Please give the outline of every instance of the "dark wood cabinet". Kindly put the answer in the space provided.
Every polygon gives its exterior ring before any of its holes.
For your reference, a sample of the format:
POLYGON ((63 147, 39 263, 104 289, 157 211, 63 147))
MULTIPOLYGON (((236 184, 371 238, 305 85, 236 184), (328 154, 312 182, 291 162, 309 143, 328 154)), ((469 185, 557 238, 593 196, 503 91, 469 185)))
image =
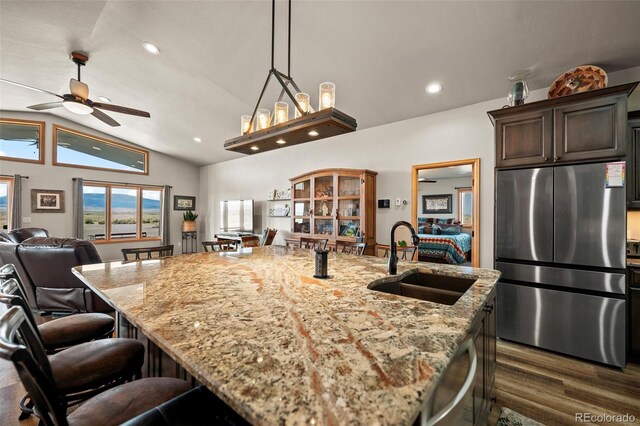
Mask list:
POLYGON ((496 168, 510 168, 551 165, 557 163, 568 163, 607 159, 623 158, 627 152, 626 126, 627 116, 627 98, 639 83, 636 82, 532 103, 488 112, 495 126, 496 150, 496 168))
POLYGON ((630 359, 636 361, 640 360, 640 287, 636 288, 630 288, 630 297, 629 295, 630 305, 629 327, 630 335, 629 345, 630 353, 630 359))
POLYGON ((503 167, 526 165, 533 165, 551 161, 553 153, 553 138, 552 115, 551 110, 547 110, 508 117, 496 121, 496 161, 503 167))
POLYGON ((626 155, 626 121, 627 95, 618 95, 598 99, 591 101, 581 102, 554 109, 555 150, 554 157, 555 162, 569 162, 612 157, 622 157, 626 155))
POLYGON ((627 148, 627 204, 629 209, 640 209, 640 111, 636 111, 629 114, 629 118, 627 128, 627 139, 628 143, 627 148))
MULTIPOLYGON (((479 312, 472 321, 471 326, 464 342, 471 338, 476 354, 476 370, 472 389, 463 396, 460 402, 461 407, 451 410, 453 414, 443 419, 442 424, 486 425, 494 400, 494 380, 496 361, 496 318, 495 311, 496 289, 494 288, 479 312)), ((462 353, 458 349, 458 355, 454 357, 439 381, 437 386, 426 405, 432 415, 438 412, 459 393, 470 367, 466 351, 462 353)), ((414 426, 421 424, 419 418, 414 424, 414 426)))

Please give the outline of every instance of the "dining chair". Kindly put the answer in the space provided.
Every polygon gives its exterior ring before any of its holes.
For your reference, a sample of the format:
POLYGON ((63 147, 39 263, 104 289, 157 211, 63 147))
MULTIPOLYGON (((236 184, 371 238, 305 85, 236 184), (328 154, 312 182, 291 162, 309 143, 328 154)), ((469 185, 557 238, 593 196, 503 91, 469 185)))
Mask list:
POLYGON ((261 243, 259 236, 255 236, 251 235, 253 236, 241 236, 241 246, 246 248, 251 247, 260 247, 261 243))
POLYGON ((300 237, 300 246, 301 248, 321 250, 325 250, 329 239, 321 239, 305 237, 300 237))
MULTIPOLYGON (((407 246, 405 247, 401 246, 397 246, 397 251, 399 260, 408 260, 413 261, 418 248, 417 246, 407 246)), ((390 249, 387 245, 384 248, 385 251, 383 255, 384 258, 388 258, 390 249)))
POLYGON ((264 240, 262 241, 262 245, 264 246, 268 246, 272 245, 273 242, 277 233, 277 229, 267 229, 264 240))
POLYGON ((238 242, 234 240, 220 240, 216 241, 202 241, 202 245, 205 251, 205 252, 228 251, 233 251, 237 249, 238 242))
POLYGON ((134 255, 135 256, 133 260, 138 260, 153 259, 153 253, 157 253, 159 258, 173 256, 174 245, 164 245, 162 246, 145 247, 135 248, 125 248, 121 249, 125 262, 131 260, 127 257, 130 255, 134 255), (141 259, 141 255, 146 255, 143 259, 141 259))
POLYGON ((362 242, 359 243, 346 241, 336 241, 336 252, 346 253, 361 256, 363 256, 367 247, 366 243, 362 242))

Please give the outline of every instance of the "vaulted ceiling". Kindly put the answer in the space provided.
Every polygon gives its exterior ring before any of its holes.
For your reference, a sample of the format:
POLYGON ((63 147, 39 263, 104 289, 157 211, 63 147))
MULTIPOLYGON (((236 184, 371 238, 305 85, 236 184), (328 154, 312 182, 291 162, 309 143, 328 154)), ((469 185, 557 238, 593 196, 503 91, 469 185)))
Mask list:
MULTIPOLYGON (((507 95, 507 76, 519 70, 531 70, 530 89, 548 87, 558 74, 577 65, 595 63, 609 72, 640 65, 640 2, 515 2, 345 1, 293 1, 292 75, 317 105, 318 84, 327 80, 337 84, 336 107, 356 118, 361 129, 428 114, 507 95), (426 95, 424 86, 433 81, 441 82, 444 91, 434 96, 426 95)), ((270 46, 270 1, 101 1, 1 1, 0 6, 0 76, 58 93, 68 93, 68 80, 75 76, 75 68, 68 58, 70 50, 83 50, 91 56, 83 72, 83 80, 90 85, 90 97, 107 96, 113 103, 150 111, 151 120, 111 113, 123 126, 114 129, 89 116, 77 116, 61 108, 53 112, 77 122, 149 148, 200 164, 209 164, 240 156, 223 150, 223 141, 239 135, 240 115, 251 113, 269 68, 270 46), (144 41, 156 43, 162 54, 153 57, 141 48, 144 41), (195 135, 202 139, 202 143, 193 142, 195 135)), ((0 86, 0 109, 24 110, 27 105, 56 100, 47 95, 4 84, 0 86)), ((286 71, 286 2, 278 0, 276 67, 286 71)), ((265 105, 270 108, 278 93, 267 93, 265 105)))

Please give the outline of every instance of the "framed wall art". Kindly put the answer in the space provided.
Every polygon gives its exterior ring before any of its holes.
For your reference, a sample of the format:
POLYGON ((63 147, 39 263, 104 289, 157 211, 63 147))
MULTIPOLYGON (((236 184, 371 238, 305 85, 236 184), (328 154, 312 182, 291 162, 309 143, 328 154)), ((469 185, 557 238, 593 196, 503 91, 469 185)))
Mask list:
POLYGON ((196 196, 186 196, 174 195, 174 210, 195 210, 196 206, 196 196))
POLYGON ((65 209, 64 190, 35 189, 31 189, 31 213, 64 213, 65 209))
POLYGON ((434 214, 443 213, 448 214, 452 213, 452 194, 440 194, 436 195, 422 195, 422 214, 434 214))

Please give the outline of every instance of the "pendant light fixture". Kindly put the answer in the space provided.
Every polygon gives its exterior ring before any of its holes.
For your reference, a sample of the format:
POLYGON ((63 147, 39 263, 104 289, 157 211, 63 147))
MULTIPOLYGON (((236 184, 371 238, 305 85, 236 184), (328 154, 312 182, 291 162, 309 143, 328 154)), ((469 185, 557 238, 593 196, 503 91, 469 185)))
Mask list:
POLYGON ((271 65, 268 75, 251 116, 245 115, 241 116, 241 136, 228 140, 224 144, 225 149, 246 154, 254 154, 271 150, 308 142, 355 131, 357 124, 355 119, 335 108, 336 85, 330 82, 320 83, 319 88, 318 111, 313 111, 309 94, 301 91, 291 76, 291 0, 288 1, 288 40, 287 75, 275 69, 274 59, 275 39, 275 0, 272 0, 271 65), (282 88, 279 97, 273 106, 273 115, 269 109, 261 108, 261 102, 272 77, 279 83, 282 88), (284 100, 285 95, 293 103, 293 118, 290 119, 289 104, 284 100))

